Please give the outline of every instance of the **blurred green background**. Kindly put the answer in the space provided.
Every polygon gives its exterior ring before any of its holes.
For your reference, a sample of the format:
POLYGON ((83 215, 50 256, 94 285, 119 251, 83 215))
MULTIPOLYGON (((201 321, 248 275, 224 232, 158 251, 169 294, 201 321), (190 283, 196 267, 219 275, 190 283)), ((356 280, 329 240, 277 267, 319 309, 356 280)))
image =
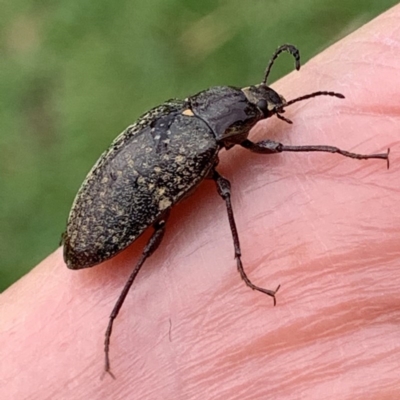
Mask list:
MULTIPOLYGON (((225 84, 241 86, 259 82, 270 56, 277 46, 286 42, 295 44, 300 48, 303 62, 398 2, 394 0, 338 0, 334 3, 326 0, 184 0, 111 1, 101 0, 15 0, 6 2, 1 2, 0 29, 0 291, 4 289, 57 248, 75 194, 89 169, 115 136, 145 111, 171 97, 185 97, 210 86, 225 84)), ((288 57, 274 69, 270 82, 292 70, 294 62, 288 57)))

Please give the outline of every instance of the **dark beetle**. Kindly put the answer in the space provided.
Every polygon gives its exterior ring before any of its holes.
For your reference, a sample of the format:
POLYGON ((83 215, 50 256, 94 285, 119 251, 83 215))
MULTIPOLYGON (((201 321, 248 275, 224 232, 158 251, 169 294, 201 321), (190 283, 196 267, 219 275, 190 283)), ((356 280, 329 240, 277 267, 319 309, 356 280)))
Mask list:
POLYGON ((255 143, 247 139, 250 129, 259 121, 275 115, 286 122, 291 123, 283 114, 287 106, 299 101, 322 95, 344 98, 342 94, 324 91, 315 92, 287 102, 282 96, 266 85, 267 78, 274 62, 280 53, 287 51, 294 57, 296 70, 300 69, 300 57, 297 48, 291 45, 283 45, 276 50, 267 68, 261 84, 244 88, 224 86, 210 88, 184 100, 170 100, 146 113, 136 122, 119 135, 102 155, 87 176, 75 199, 69 217, 66 231, 63 235, 64 259, 69 269, 79 269, 93 266, 113 257, 132 243, 152 224, 154 231, 127 282, 110 316, 105 342, 105 371, 110 373, 109 350, 110 339, 113 323, 136 276, 145 261, 161 243, 170 209, 180 200, 191 193, 203 179, 214 179, 218 192, 225 201, 234 244, 237 267, 242 278, 249 287, 273 297, 275 305, 275 295, 279 287, 275 290, 264 289, 253 284, 246 275, 242 265, 239 240, 230 199, 230 182, 217 173, 218 153, 222 148, 229 149, 237 144, 256 153, 271 154, 286 151, 321 151, 340 154, 347 157, 358 159, 378 158, 388 160, 388 153, 364 155, 347 152, 331 146, 288 146, 268 140, 255 143))

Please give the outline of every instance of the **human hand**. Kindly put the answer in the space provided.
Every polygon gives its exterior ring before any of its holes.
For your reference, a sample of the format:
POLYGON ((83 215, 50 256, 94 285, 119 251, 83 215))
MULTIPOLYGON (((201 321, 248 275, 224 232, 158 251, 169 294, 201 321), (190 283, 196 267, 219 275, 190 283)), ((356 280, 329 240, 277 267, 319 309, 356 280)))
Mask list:
POLYGON ((251 140, 272 139, 288 144, 328 144, 359 153, 385 152, 391 146, 391 169, 387 172, 385 162, 378 160, 359 161, 324 153, 284 154, 268 156, 256 155, 238 147, 222 155, 219 171, 231 181, 233 205, 242 247, 244 268, 253 282, 270 290, 281 284, 275 308, 271 299, 247 288, 236 271, 231 237, 224 204, 215 192, 215 185, 208 181, 172 212, 164 242, 142 269, 116 321, 111 342, 111 366, 117 380, 105 377, 102 381, 104 333, 111 310, 148 237, 149 232, 117 257, 99 266, 85 270, 72 271, 65 268, 60 248, 1 296, 2 399, 84 398, 89 399, 322 399, 392 399, 399 395, 400 344, 399 243, 400 166, 397 158, 400 124, 400 10, 398 6, 322 53, 302 68, 272 86, 288 100, 315 90, 333 90, 344 94, 347 99, 319 98, 294 105, 284 114, 295 123, 290 126, 276 119, 260 122, 251 135, 251 140))

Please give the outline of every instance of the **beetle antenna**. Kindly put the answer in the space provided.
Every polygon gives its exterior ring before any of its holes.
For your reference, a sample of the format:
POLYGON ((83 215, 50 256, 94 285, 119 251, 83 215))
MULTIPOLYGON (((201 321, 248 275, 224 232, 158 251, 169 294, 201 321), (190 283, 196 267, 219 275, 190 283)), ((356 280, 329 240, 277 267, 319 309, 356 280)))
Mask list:
POLYGON ((290 100, 283 106, 286 107, 294 103, 318 96, 329 96, 336 97, 342 99, 346 97, 342 94, 338 93, 329 91, 317 91, 319 92, 315 92, 290 100))
POLYGON ((262 82, 262 84, 266 84, 269 74, 275 61, 281 53, 286 51, 288 52, 294 57, 295 61, 295 66, 296 70, 300 70, 300 55, 299 51, 295 46, 288 44, 284 44, 277 49, 273 55, 265 71, 264 78, 262 82))

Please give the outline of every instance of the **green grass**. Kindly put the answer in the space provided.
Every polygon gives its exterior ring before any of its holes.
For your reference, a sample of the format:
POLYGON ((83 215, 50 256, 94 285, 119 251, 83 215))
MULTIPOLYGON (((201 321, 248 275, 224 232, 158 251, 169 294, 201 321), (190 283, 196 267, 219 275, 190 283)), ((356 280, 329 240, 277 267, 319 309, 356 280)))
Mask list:
MULTIPOLYGON (((225 84, 243 86, 259 82, 271 54, 277 46, 286 42, 296 44, 301 50, 303 62, 395 4, 396 0, 337 0, 334 5, 326 0, 226 1, 171 0, 127 1, 84 0, 54 1, 15 0, 1 5, 0 26, 0 291, 4 289, 57 248, 73 198, 88 170, 114 137, 146 110, 171 97, 185 97, 210 86, 225 84)), ((293 69, 292 60, 286 59, 273 70, 271 81, 293 69)))

